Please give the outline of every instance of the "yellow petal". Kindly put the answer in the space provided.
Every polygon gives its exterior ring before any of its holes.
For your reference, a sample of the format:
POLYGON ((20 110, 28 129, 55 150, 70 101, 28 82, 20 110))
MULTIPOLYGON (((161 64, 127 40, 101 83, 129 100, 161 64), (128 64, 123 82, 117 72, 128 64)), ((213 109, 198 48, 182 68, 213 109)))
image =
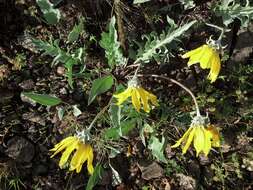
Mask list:
POLYGON ((202 54, 205 56, 202 56, 199 62, 200 62, 200 66, 202 69, 206 69, 211 67, 211 62, 214 57, 214 50, 211 48, 207 46, 205 49, 205 52, 202 54))
POLYGON ((140 96, 141 101, 143 106, 144 111, 148 113, 149 111, 150 113, 150 108, 148 102, 148 97, 146 93, 144 93, 148 91, 146 91, 142 88, 139 88, 137 89, 140 96))
POLYGON ((182 153, 185 154, 189 147, 193 139, 195 133, 196 127, 193 127, 188 137, 187 141, 182 150, 182 153))
POLYGON ((87 167, 89 174, 91 174, 92 175, 94 171, 93 163, 93 159, 94 155, 93 154, 93 150, 91 146, 89 144, 89 150, 87 163, 87 167))
POLYGON ((116 104, 119 105, 121 105, 127 98, 131 96, 133 88, 132 87, 128 87, 126 90, 116 95, 113 96, 118 99, 116 104))
POLYGON ((190 51, 186 53, 181 57, 183 58, 188 58, 194 55, 195 54, 199 54, 201 52, 205 45, 204 45, 200 46, 200 47, 190 51))
POLYGON ((203 129, 204 130, 203 126, 197 126, 195 130, 194 141, 194 147, 196 151, 196 155, 198 156, 200 152, 204 149, 205 141, 205 137, 204 133, 203 129))
POLYGON ((77 140, 77 138, 73 136, 69 136, 71 137, 68 137, 62 140, 60 143, 56 144, 54 148, 49 150, 51 151, 55 151, 55 152, 51 157, 51 158, 53 157, 67 147, 75 141, 77 140))
POLYGON ((141 107, 140 98, 140 96, 136 88, 132 91, 132 103, 135 109, 139 112, 141 107))
POLYGON ((208 155, 211 149, 211 140, 212 136, 209 131, 205 129, 204 131, 205 139, 204 147, 203 151, 206 157, 208 155))
POLYGON ((192 129, 192 127, 188 128, 188 129, 184 134, 176 143, 177 144, 172 145, 171 148, 175 148, 179 146, 181 143, 186 141, 186 139, 191 131, 192 129))
POLYGON ((211 68, 208 76, 208 79, 212 81, 211 82, 212 84, 215 80, 216 81, 217 78, 219 74, 221 66, 220 61, 219 55, 217 54, 216 54, 213 59, 211 64, 211 68))
POLYGON ((62 168, 64 166, 68 159, 70 155, 78 146, 78 141, 76 141, 74 142, 67 147, 65 151, 64 151, 62 155, 59 163, 59 167, 62 168))
POLYGON ((72 158, 70 165, 70 169, 68 170, 72 171, 76 169, 77 174, 78 173, 80 172, 82 167, 82 163, 84 163, 87 159, 88 156, 87 155, 86 149, 85 145, 80 142, 79 142, 77 151, 75 153, 72 158))

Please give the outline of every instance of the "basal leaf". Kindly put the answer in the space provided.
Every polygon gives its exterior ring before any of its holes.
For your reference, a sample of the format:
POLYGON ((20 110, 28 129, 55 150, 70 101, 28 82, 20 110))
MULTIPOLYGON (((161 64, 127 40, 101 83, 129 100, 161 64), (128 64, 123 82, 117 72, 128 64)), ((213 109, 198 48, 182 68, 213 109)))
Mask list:
MULTIPOLYGON (((185 33, 192 25, 196 23, 196 21, 191 21, 191 22, 184 25, 180 27, 174 24, 172 24, 168 30, 163 32, 159 35, 153 32, 149 35, 145 35, 144 37, 147 40, 143 49, 142 47, 139 51, 137 60, 134 62, 141 62, 139 61, 147 62, 151 60, 152 58, 156 58, 159 54, 164 54, 168 52, 166 45, 168 45, 175 41, 177 41, 179 37, 185 33)), ((169 22, 172 23, 171 19, 169 19, 169 22)))
POLYGON ((59 104, 62 103, 62 100, 59 98, 48 95, 42 94, 38 94, 30 92, 28 92, 30 93, 26 92, 21 93, 25 96, 26 96, 36 102, 43 105, 48 106, 54 106, 59 104))
POLYGON ((92 87, 90 92, 88 101, 88 105, 90 105, 98 95, 103 93, 107 91, 111 88, 113 84, 113 80, 112 76, 108 75, 110 76, 107 76, 94 80, 93 84, 92 82, 92 87))
POLYGON ((104 170, 101 164, 98 163, 95 168, 94 171, 94 172, 89 178, 86 188, 86 190, 92 190, 94 187, 102 177, 104 170))

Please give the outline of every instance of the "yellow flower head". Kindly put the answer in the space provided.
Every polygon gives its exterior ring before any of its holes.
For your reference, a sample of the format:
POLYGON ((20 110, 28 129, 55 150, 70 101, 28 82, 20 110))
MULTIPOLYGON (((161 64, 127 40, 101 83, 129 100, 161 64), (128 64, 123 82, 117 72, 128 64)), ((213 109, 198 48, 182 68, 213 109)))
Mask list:
POLYGON ((94 170, 92 163, 93 161, 93 150, 91 146, 91 145, 83 143, 78 137, 74 136, 71 136, 64 139, 59 143, 55 145, 53 149, 49 150, 54 152, 54 154, 50 157, 52 158, 53 157, 60 152, 64 150, 64 152, 63 152, 59 163, 59 167, 61 168, 65 165, 71 154, 71 153, 75 151, 75 152, 70 162, 70 166, 69 170, 71 171, 76 170, 77 174, 81 171, 83 163, 87 160, 87 167, 89 174, 93 174, 94 170))
POLYGON ((130 97, 131 97, 134 108, 139 112, 141 107, 141 103, 143 106, 143 108, 145 112, 150 112, 149 99, 153 105, 158 106, 159 106, 156 96, 150 92, 147 91, 138 85, 137 79, 133 78, 135 79, 130 80, 128 84, 128 88, 124 91, 121 93, 114 95, 115 98, 117 98, 117 105, 120 105, 130 97))
POLYGON ((197 63, 200 63, 200 67, 203 69, 210 69, 210 71, 208 76, 207 78, 212 81, 210 82, 212 83, 216 80, 220 71, 221 66, 221 62, 218 51, 213 47, 215 46, 205 44, 196 49, 190 51, 186 53, 181 57, 186 58, 190 58, 188 62, 188 66, 190 66, 197 63))
POLYGON ((197 156, 202 152, 207 156, 209 153, 212 147, 219 147, 220 145, 220 139, 218 130, 213 126, 209 126, 205 129, 205 124, 201 121, 203 121, 203 117, 201 116, 196 116, 193 120, 193 121, 190 128, 186 131, 182 138, 179 139, 172 147, 173 149, 181 145, 179 144, 183 144, 182 151, 184 155, 188 149, 193 141, 193 144, 196 151, 197 156))

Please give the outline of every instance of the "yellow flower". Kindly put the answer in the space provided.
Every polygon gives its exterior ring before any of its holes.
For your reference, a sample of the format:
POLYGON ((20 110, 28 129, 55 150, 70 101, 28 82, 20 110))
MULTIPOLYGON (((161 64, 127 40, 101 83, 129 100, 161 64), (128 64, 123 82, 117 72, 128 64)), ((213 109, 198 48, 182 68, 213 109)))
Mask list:
POLYGON ((220 71, 221 65, 221 63, 218 51, 214 48, 211 47, 211 45, 207 45, 205 44, 196 49, 192 50, 188 52, 181 57, 186 58, 190 58, 188 62, 188 66, 190 66, 197 63, 200 63, 200 67, 203 69, 210 69, 210 71, 208 76, 207 78, 212 81, 210 82, 212 83, 216 80, 220 71))
POLYGON ((64 153, 63 151, 59 164, 59 168, 63 168, 72 152, 75 151, 75 152, 70 162, 70 166, 69 170, 71 171, 76 170, 77 174, 81 171, 83 163, 87 160, 87 167, 89 174, 93 174, 94 170, 92 163, 93 161, 93 151, 92 147, 88 144, 84 144, 78 137, 74 136, 71 136, 64 139, 59 143, 55 145, 53 149, 49 150, 54 152, 54 154, 50 157, 52 158, 53 157, 60 152, 64 150, 64 153))
POLYGON ((158 106, 157 97, 153 94, 147 91, 141 87, 129 86, 126 90, 121 93, 113 96, 116 98, 117 98, 117 105, 121 105, 124 101, 126 101, 128 97, 131 97, 132 99, 132 103, 135 109, 139 112, 141 107, 141 103, 143 106, 143 108, 145 112, 150 112, 149 99, 153 105, 158 106))
POLYGON ((183 143, 182 152, 184 155, 188 149, 193 141, 193 144, 196 151, 196 155, 198 156, 200 152, 203 152, 206 156, 208 155, 210 151, 212 146, 215 147, 219 147, 220 145, 220 140, 218 131, 212 126, 211 126, 206 129, 204 126, 205 125, 192 125, 186 132, 183 136, 183 137, 178 140, 175 145, 172 146, 172 148, 176 148, 177 147, 182 143, 183 143))

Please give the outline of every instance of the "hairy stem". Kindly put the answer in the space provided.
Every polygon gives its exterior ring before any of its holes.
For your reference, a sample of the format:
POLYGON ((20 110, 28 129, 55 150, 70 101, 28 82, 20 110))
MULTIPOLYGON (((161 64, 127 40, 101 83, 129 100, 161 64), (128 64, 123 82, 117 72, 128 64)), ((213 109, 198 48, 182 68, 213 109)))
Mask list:
POLYGON ((185 90, 185 91, 189 93, 193 100, 195 105, 196 111, 197 116, 201 116, 199 106, 196 99, 195 95, 191 92, 191 90, 181 83, 171 78, 159 75, 151 74, 147 74, 143 75, 137 75, 141 77, 149 76, 147 77, 161 78, 169 81, 179 86, 185 90))

